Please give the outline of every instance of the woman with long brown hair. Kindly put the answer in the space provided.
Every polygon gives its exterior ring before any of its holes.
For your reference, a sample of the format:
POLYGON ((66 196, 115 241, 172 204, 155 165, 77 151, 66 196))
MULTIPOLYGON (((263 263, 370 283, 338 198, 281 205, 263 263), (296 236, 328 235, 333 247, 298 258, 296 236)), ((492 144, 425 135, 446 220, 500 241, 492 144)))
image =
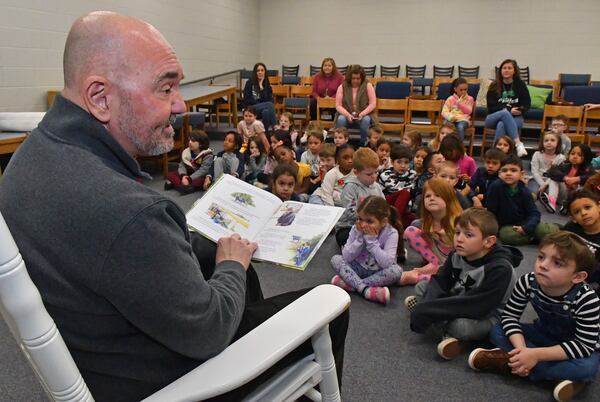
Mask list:
POLYGON ((521 80, 518 66, 516 61, 511 59, 506 59, 501 64, 496 73, 496 78, 490 85, 487 94, 487 102, 488 114, 485 120, 485 127, 495 129, 495 135, 494 142, 503 135, 509 135, 515 143, 517 153, 519 157, 526 156, 527 152, 519 137, 519 130, 523 125, 523 114, 530 108, 531 100, 526 84, 521 80))

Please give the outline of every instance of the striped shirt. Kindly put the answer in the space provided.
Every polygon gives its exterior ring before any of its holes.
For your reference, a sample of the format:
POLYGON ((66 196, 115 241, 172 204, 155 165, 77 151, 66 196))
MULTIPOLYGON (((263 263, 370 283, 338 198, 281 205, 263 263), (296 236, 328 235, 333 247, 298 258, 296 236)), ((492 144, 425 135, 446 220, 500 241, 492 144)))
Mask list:
POLYGON ((557 297, 546 296, 540 288, 532 288, 532 284, 535 279, 534 272, 521 276, 516 284, 512 294, 506 305, 502 318, 502 326, 507 337, 522 332, 519 320, 528 302, 536 295, 540 301, 553 305, 567 305, 566 309, 571 309, 575 322, 575 335, 573 339, 559 344, 570 359, 589 357, 599 346, 600 301, 594 291, 585 283, 571 305, 563 296, 557 297))

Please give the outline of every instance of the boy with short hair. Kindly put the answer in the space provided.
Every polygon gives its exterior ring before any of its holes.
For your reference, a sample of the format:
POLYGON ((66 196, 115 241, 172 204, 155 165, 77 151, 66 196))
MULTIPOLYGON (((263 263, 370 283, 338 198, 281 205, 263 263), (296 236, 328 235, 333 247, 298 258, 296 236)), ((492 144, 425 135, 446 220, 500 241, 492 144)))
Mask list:
POLYGON ((569 125, 569 119, 564 115, 562 114, 551 118, 549 130, 560 135, 561 141, 561 148, 559 152, 568 157, 571 147, 571 140, 565 131, 568 131, 569 125))
POLYGON ((318 155, 319 157, 319 176, 318 176, 310 180, 314 188, 319 187, 326 173, 330 170, 335 166, 335 160, 336 146, 331 143, 326 143, 321 145, 321 149, 318 155))
POLYGON ((396 208, 401 217, 402 222, 405 227, 409 226, 416 216, 408 208, 411 198, 411 191, 414 187, 416 183, 416 174, 414 170, 410 169, 410 162, 412 158, 412 152, 410 148, 403 144, 395 144, 391 151, 391 156, 392 166, 386 169, 382 170, 379 174, 378 182, 382 188, 387 202, 396 208))
POLYGON ((483 207, 484 197, 488 187, 492 183, 497 179, 501 164, 501 161, 504 159, 505 155, 502 151, 496 148, 490 148, 485 152, 484 159, 484 166, 478 167, 477 169, 471 178, 470 182, 471 192, 470 197, 475 207, 483 207))
POLYGON ((500 227, 499 238, 503 243, 513 245, 524 245, 529 244, 534 240, 541 240, 545 235, 558 231, 558 225, 551 223, 540 223, 541 215, 534 202, 531 192, 522 181, 523 173, 523 166, 521 161, 516 155, 507 155, 500 165, 499 180, 494 181, 488 188, 484 199, 486 208, 496 216, 500 227))
MULTIPOLYGON (((376 125, 369 127, 368 134, 368 138, 366 143, 365 146, 370 148, 374 151, 378 150, 377 149, 377 143, 382 137, 383 139, 384 131, 380 126, 376 125)), ((361 146, 363 145, 362 143, 361 146)))
POLYGON ((472 208, 463 212, 457 219, 454 240, 454 249, 436 275, 432 276, 429 282, 421 281, 415 287, 416 295, 407 297, 404 304, 411 310, 410 323, 411 330, 421 333, 426 331, 431 327, 443 330, 444 337, 437 347, 438 354, 445 359, 450 360, 458 356, 467 346, 466 342, 487 339, 491 327, 500 322, 501 311, 509 297, 516 279, 513 268, 519 265, 523 257, 522 253, 515 248, 496 244, 496 236, 498 225, 494 216, 488 210, 472 208))
POLYGON ((502 315, 501 323, 493 327, 490 333, 490 341, 499 348, 489 350, 476 348, 469 356, 469 366, 478 371, 492 371, 514 374, 534 381, 545 380, 561 381, 554 387, 554 398, 558 401, 568 401, 586 383, 594 380, 599 366, 598 348, 600 312, 600 301, 595 292, 584 282, 596 265, 594 258, 584 241, 578 236, 569 232, 561 231, 546 236, 540 243, 534 271, 519 278, 502 315), (539 317, 532 324, 521 324, 520 318, 529 302, 539 317))
MULTIPOLYGON (((581 189, 571 193, 568 199, 567 206, 570 215, 571 221, 564 225, 562 229, 579 235, 586 243, 591 252, 595 255, 596 261, 596 269, 600 264, 600 197, 589 190, 581 189)), ((586 281, 600 296, 600 270, 597 269, 591 273, 586 281)))
POLYGON ((336 231, 336 240, 339 246, 345 245, 352 227, 356 221, 357 217, 356 209, 361 201, 369 195, 375 195, 383 198, 384 196, 381 188, 377 182, 377 169, 379 165, 379 159, 375 151, 364 146, 355 152, 353 158, 353 171, 354 175, 347 178, 341 196, 341 200, 342 206, 345 210, 335 227, 336 231))
POLYGON ((344 144, 348 143, 349 139, 349 133, 347 128, 345 127, 339 127, 333 129, 333 140, 336 147, 339 147, 344 144))

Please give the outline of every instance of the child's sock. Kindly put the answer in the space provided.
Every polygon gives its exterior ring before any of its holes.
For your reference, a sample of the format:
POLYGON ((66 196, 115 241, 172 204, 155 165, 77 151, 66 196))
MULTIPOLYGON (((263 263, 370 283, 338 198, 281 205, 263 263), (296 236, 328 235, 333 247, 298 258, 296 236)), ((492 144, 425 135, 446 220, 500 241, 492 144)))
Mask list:
POLYGON ((350 285, 345 282, 339 275, 335 275, 331 280, 331 284, 332 284, 341 288, 349 292, 354 290, 354 288, 350 285))
POLYGON ((387 306, 390 300, 390 293, 388 287, 383 287, 366 287, 363 291, 363 297, 368 300, 377 302, 387 306))

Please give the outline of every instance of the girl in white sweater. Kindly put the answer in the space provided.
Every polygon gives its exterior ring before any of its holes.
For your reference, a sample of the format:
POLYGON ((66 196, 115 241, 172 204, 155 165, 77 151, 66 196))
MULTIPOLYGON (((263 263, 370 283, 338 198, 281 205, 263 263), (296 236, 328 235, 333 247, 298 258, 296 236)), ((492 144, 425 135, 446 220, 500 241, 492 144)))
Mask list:
POLYGON ((309 203, 332 206, 341 206, 341 193, 348 176, 352 175, 354 148, 349 144, 344 144, 336 148, 336 161, 337 165, 326 173, 320 187, 316 189, 309 199, 309 203))

